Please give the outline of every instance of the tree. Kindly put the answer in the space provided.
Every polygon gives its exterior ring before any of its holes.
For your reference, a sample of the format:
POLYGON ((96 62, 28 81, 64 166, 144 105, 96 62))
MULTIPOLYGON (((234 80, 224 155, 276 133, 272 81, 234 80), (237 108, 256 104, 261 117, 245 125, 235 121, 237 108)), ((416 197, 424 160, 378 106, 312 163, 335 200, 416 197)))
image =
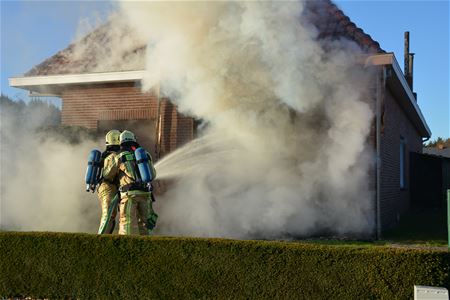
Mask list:
POLYGON ((425 147, 438 148, 446 148, 450 147, 450 138, 444 139, 442 137, 438 137, 437 139, 429 141, 428 144, 425 145, 425 147))
POLYGON ((0 111, 2 122, 2 126, 7 126, 7 125, 32 128, 37 128, 43 126, 52 126, 60 124, 61 116, 61 110, 54 105, 42 100, 32 100, 26 104, 23 100, 15 101, 10 98, 6 95, 0 94, 0 111))

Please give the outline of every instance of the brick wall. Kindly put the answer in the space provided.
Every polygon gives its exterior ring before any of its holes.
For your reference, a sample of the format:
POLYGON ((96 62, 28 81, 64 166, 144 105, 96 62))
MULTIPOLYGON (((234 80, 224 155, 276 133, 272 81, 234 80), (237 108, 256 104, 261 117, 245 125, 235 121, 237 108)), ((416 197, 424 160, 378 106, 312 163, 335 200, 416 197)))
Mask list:
POLYGON ((381 160, 380 179, 381 190, 380 194, 381 226, 384 231, 396 225, 400 217, 408 210, 410 202, 410 182, 409 178, 410 164, 410 152, 422 152, 422 142, 421 137, 405 113, 395 99, 391 91, 386 87, 382 113, 382 127, 380 149, 381 160), (400 139, 402 136, 406 142, 405 157, 405 189, 400 189, 400 139))
POLYGON ((194 138, 194 119, 190 117, 184 116, 178 112, 176 105, 172 104, 168 99, 162 99, 160 108, 161 122, 161 133, 162 137, 160 145, 160 157, 168 153, 173 151, 194 138))
MULTIPOLYGON (((62 98, 62 125, 81 126, 93 129, 98 129, 99 121, 106 125, 108 121, 131 120, 152 120, 156 125, 158 112, 158 103, 157 98, 154 94, 150 93, 143 94, 134 82, 123 83, 70 86, 63 91, 62 98)), ((158 152, 160 157, 172 151, 183 144, 193 139, 193 132, 194 122, 192 118, 184 116, 177 112, 177 108, 167 99, 162 99, 160 105, 159 110, 161 121, 161 131, 160 148, 158 152)), ((152 141, 157 139, 155 135, 152 131, 151 136, 152 141)), ((150 141, 144 141, 144 144, 151 144, 150 141)), ((148 126, 148 122, 142 122, 143 125, 148 126)), ((141 141, 145 137, 140 137, 141 141)))
POLYGON ((135 120, 156 118, 157 108, 157 104, 156 97, 151 94, 142 94, 139 88, 135 87, 134 83, 117 83, 113 84, 71 86, 65 89, 62 95, 62 125, 74 125, 81 126, 93 129, 97 129, 97 120, 118 120, 131 119, 135 120))

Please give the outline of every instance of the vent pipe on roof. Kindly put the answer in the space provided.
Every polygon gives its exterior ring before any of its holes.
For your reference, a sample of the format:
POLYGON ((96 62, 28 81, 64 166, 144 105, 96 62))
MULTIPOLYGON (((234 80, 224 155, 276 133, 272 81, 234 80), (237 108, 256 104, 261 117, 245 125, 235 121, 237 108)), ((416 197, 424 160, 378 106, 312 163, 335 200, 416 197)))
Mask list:
POLYGON ((408 84, 410 85, 412 92, 413 90, 413 69, 414 53, 409 53, 409 69, 408 67, 409 72, 407 80, 408 79, 409 79, 408 84))

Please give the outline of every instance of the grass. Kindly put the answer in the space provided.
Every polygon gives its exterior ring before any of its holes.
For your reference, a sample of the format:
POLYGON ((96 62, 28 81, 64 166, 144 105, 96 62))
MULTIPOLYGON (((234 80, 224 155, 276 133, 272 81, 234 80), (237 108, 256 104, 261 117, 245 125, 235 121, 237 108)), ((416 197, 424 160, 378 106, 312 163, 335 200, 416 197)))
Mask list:
POLYGON ((395 228, 384 233, 382 238, 388 243, 392 243, 411 244, 429 246, 439 246, 443 247, 448 245, 447 238, 447 218, 444 210, 434 210, 432 211, 412 211, 401 219, 399 225, 395 228))
POLYGON ((447 236, 447 217, 444 211, 435 210, 429 211, 412 211, 406 214, 400 221, 396 228, 383 232, 381 239, 377 240, 338 239, 332 238, 320 238, 302 239, 297 242, 309 244, 313 244, 337 246, 374 247, 379 246, 401 245, 405 246, 432 247, 448 247, 447 236))

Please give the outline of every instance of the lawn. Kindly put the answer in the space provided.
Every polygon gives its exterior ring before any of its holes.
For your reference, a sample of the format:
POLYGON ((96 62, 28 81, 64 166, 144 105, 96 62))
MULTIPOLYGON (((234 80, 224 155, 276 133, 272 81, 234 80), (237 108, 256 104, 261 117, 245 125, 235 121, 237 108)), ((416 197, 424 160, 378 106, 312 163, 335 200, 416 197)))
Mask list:
POLYGON ((435 210, 429 211, 412 211, 406 214, 395 228, 384 231, 380 239, 365 240, 361 240, 349 238, 332 238, 327 237, 300 239, 296 242, 311 244, 338 246, 373 247, 375 246, 414 247, 436 247, 443 248, 448 246, 447 238, 447 217, 444 211, 435 210))
POLYGON ((448 245, 447 238, 448 238, 447 231, 447 217, 444 210, 435 210, 431 211, 413 211, 403 217, 397 227, 384 233, 381 239, 387 243, 412 244, 430 246, 442 246, 444 247, 448 245))

